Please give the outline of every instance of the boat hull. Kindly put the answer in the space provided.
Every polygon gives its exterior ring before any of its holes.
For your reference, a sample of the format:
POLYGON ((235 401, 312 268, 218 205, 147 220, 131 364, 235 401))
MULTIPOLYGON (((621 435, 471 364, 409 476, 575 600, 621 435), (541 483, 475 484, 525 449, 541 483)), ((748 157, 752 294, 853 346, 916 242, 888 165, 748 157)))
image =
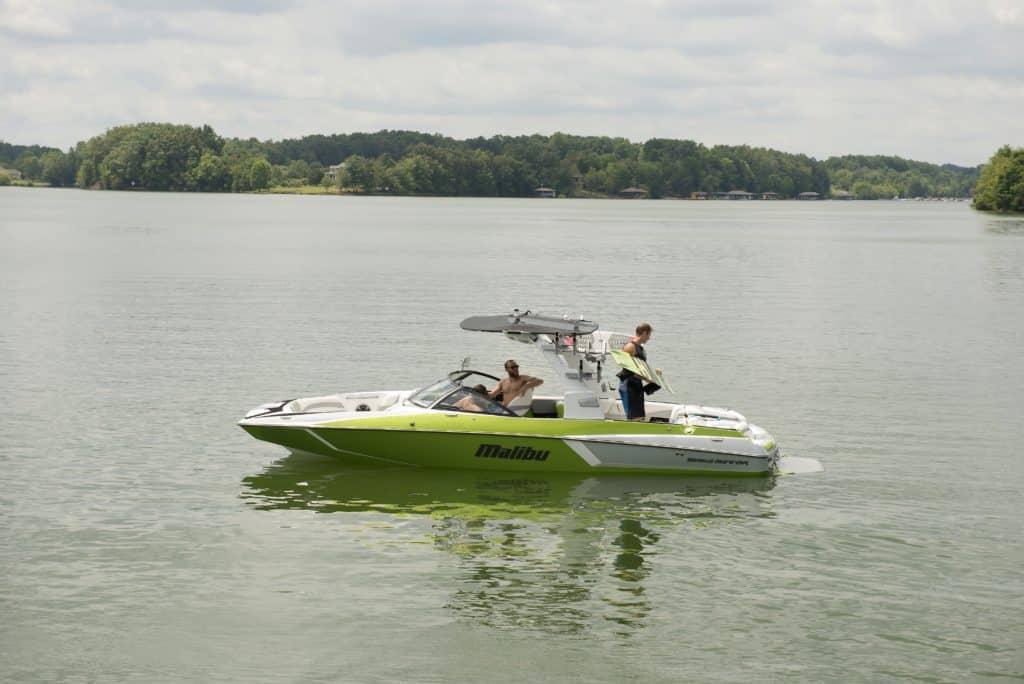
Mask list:
POLYGON ((325 425, 282 425, 243 420, 241 426, 255 438, 300 451, 359 461, 370 461, 421 467, 545 473, 563 472, 574 473, 672 473, 763 476, 774 471, 778 453, 775 447, 761 454, 753 453, 749 441, 744 439, 670 434, 592 434, 541 435, 420 429, 376 428, 363 426, 325 425))

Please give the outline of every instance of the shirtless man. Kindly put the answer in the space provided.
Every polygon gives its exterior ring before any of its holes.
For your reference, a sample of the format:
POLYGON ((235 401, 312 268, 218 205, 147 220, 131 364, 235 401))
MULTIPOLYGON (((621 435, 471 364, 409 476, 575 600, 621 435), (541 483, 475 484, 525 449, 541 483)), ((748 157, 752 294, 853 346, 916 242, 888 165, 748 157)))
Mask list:
POLYGON ((506 408, 516 398, 522 395, 528 390, 544 384, 542 379, 519 374, 519 364, 514 360, 510 359, 503 364, 508 376, 500 381, 497 386, 488 393, 490 397, 500 401, 506 408))

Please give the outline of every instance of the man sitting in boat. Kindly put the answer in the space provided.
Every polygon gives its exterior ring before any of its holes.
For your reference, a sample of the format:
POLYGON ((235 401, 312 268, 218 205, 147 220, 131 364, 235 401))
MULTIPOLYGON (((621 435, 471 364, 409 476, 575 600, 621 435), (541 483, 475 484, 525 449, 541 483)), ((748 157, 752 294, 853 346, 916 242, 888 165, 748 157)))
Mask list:
POLYGON ((528 391, 543 384, 543 379, 519 374, 519 364, 514 359, 509 359, 503 364, 508 376, 502 379, 487 395, 509 408, 514 400, 523 395, 528 391))

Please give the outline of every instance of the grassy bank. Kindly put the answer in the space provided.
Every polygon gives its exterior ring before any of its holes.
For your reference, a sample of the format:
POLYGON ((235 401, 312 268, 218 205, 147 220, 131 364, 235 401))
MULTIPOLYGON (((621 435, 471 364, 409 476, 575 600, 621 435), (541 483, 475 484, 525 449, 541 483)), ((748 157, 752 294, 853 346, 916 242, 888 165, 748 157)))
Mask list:
POLYGON ((280 186, 271 186, 268 190, 264 191, 274 194, 316 195, 323 194, 332 194, 334 195, 341 194, 337 187, 325 187, 320 185, 280 186))

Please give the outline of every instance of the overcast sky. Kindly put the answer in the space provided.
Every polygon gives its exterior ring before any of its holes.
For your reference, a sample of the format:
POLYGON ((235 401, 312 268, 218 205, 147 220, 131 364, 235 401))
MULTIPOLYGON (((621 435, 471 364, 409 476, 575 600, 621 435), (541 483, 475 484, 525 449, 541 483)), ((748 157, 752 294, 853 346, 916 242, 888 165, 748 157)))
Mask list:
POLYGON ((1024 146, 1024 0, 786 0, 637 0, 507 1, 289 0, 0 0, 0 141, 67 147, 118 124, 154 121, 211 125, 222 135, 265 139, 400 128, 455 136, 562 132, 625 137, 637 142, 656 137, 693 139, 708 144, 748 144, 825 157, 846 153, 891 154, 938 163, 981 164, 1002 144, 1024 146))

